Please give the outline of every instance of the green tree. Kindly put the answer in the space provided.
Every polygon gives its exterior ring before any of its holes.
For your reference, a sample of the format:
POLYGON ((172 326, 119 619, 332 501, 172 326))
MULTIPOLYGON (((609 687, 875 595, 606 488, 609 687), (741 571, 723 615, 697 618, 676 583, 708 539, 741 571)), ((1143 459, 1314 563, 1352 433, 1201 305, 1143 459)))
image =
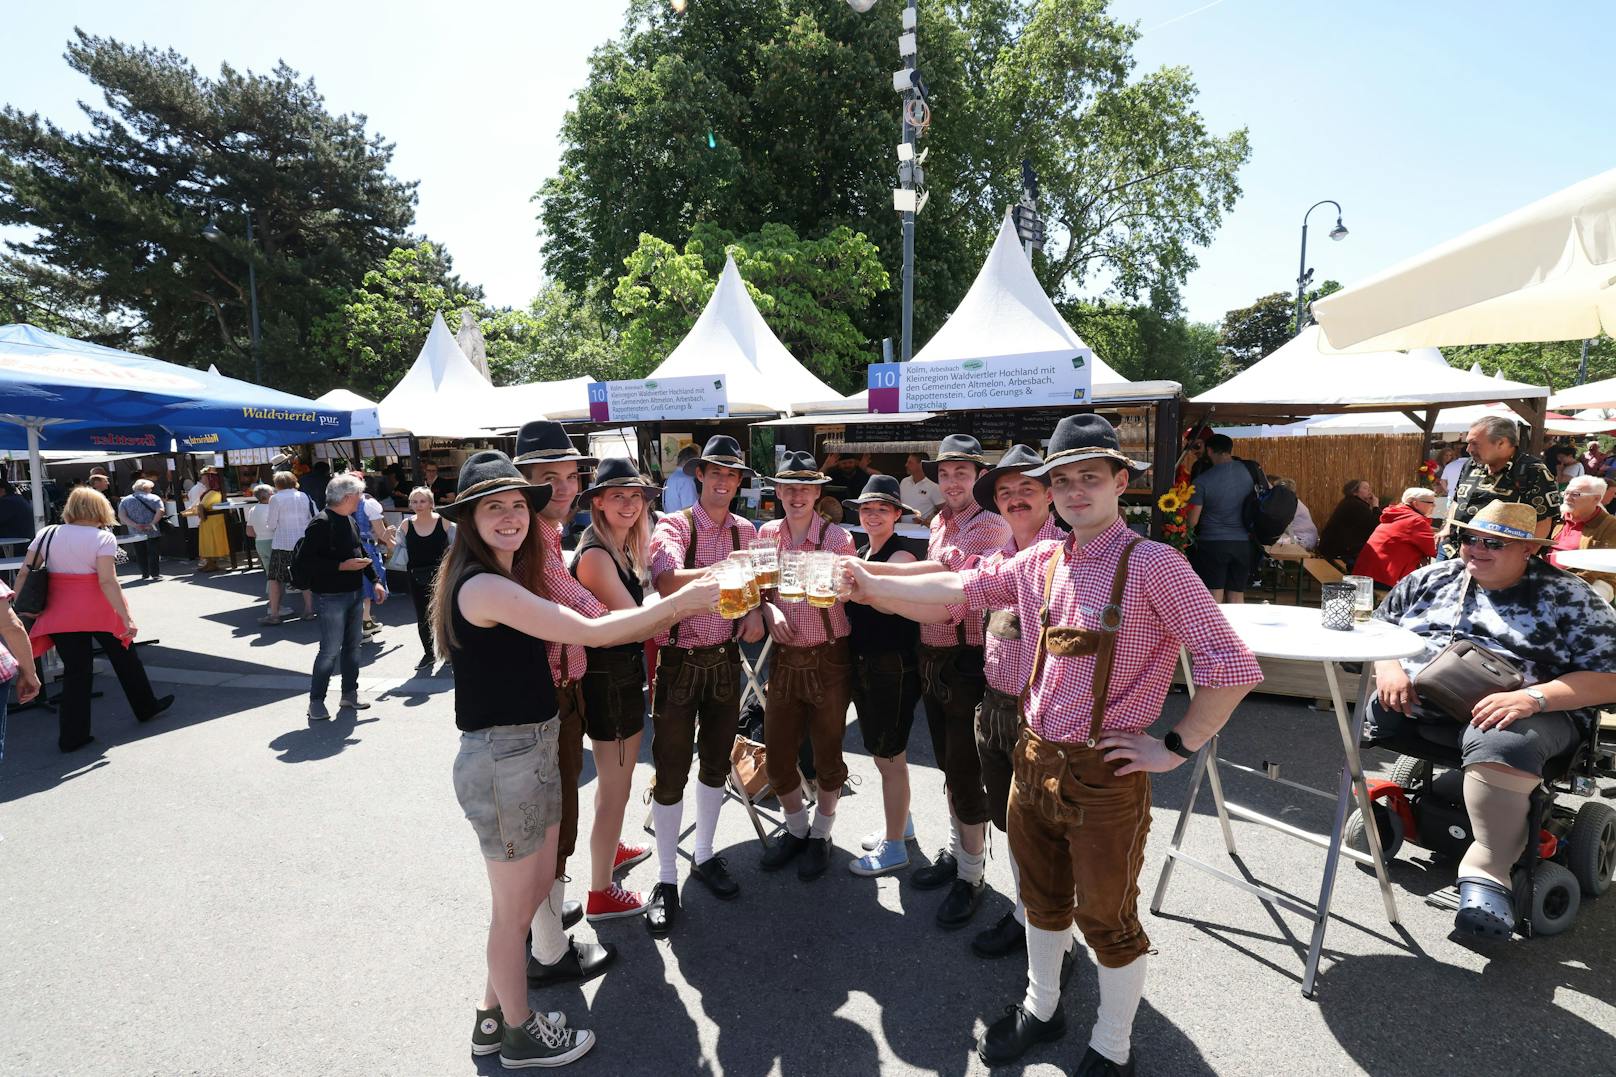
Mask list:
POLYGON ((1121 375, 1132 381, 1167 380, 1181 383, 1187 396, 1194 396, 1226 378, 1216 325, 1192 322, 1148 306, 1079 302, 1062 304, 1062 314, 1096 354, 1121 375))
POLYGON ((854 319, 889 282, 875 247, 864 235, 840 226, 821 239, 800 239, 787 225, 767 224, 757 233, 738 237, 704 221, 697 225, 682 251, 661 238, 643 234, 615 291, 613 304, 626 321, 620 340, 624 362, 641 377, 655 367, 691 328, 717 284, 727 254, 733 256, 751 298, 781 343, 821 380, 845 393, 854 389, 867 341, 854 319))
POLYGON ((132 331, 105 318, 93 293, 82 287, 82 282, 51 267, 10 256, 0 256, 0 324, 29 323, 39 328, 64 335, 92 339, 110 346, 126 347, 133 335, 132 331))
POLYGON ((324 376, 308 336, 318 316, 400 242, 413 219, 414 187, 388 175, 392 146, 367 131, 365 116, 332 116, 314 85, 283 64, 266 76, 222 66, 217 78, 205 78, 179 53, 134 46, 76 31, 64 59, 103 93, 106 109, 82 106, 90 123, 78 134, 11 107, 0 110, 0 223, 34 229, 32 237, 7 244, 28 263, 71 278, 70 291, 97 296, 103 315, 136 328, 139 346, 166 359, 198 366, 214 362, 226 373, 251 376, 246 265, 250 258, 256 269, 263 326, 265 381, 294 390, 318 385, 324 376), (256 242, 248 244, 243 206, 250 207, 256 242), (217 243, 201 235, 210 219, 223 234, 217 243))
MULTIPOLYGON (((1245 369, 1279 348, 1295 336, 1295 298, 1293 293, 1275 292, 1257 299, 1252 305, 1227 312, 1222 323, 1220 345, 1231 374, 1245 369)), ((1307 292, 1304 299, 1308 303, 1340 290, 1342 285, 1333 280, 1327 280, 1318 287, 1307 292)))
POLYGON ((341 386, 375 399, 384 395, 404 376, 418 355, 435 315, 441 313, 450 327, 457 327, 463 309, 483 317, 482 292, 455 277, 449 256, 439 245, 424 241, 414 246, 395 248, 335 305, 335 309, 317 318, 309 337, 324 360, 319 366, 319 380, 307 387, 314 393, 341 386))
POLYGON ((559 281, 548 281, 526 310, 508 309, 485 311, 480 324, 486 342, 491 376, 497 386, 569 379, 584 375, 600 380, 630 379, 637 374, 622 356, 614 331, 602 323, 594 307, 568 291, 559 281))
MULTIPOLYGON (((588 79, 563 123, 561 167, 539 194, 547 269, 577 294, 590 294, 618 276, 645 233, 679 247, 703 222, 747 235, 776 222, 803 236, 823 236, 844 225, 868 235, 894 283, 901 267, 900 220, 890 207, 896 176, 892 44, 899 31, 900 3, 884 3, 863 16, 832 0, 702 0, 676 16, 663 0, 631 0, 624 33, 592 54, 588 79)), ((1182 68, 1135 73, 1132 50, 1138 31, 1107 16, 1104 0, 978 0, 924 7, 920 61, 936 111, 922 143, 930 201, 917 224, 916 347, 939 327, 969 286, 1007 206, 1020 198, 1020 160, 1030 158, 1040 174, 1052 239, 1037 272, 1054 295, 1107 286, 1130 298, 1149 290, 1172 297, 1239 192, 1236 174, 1250 153, 1244 130, 1221 136, 1209 132, 1195 110, 1196 87, 1182 68)), ((890 288, 854 317, 867 349, 898 326, 898 289, 890 288)))
MULTIPOLYGON (((1575 386, 1581 358, 1581 340, 1465 346, 1441 349, 1449 364, 1466 371, 1477 362, 1488 375, 1501 371, 1506 379, 1533 385, 1546 385, 1558 391, 1575 386)), ((1616 376, 1616 341, 1601 335, 1589 347, 1587 381, 1592 382, 1616 376)))

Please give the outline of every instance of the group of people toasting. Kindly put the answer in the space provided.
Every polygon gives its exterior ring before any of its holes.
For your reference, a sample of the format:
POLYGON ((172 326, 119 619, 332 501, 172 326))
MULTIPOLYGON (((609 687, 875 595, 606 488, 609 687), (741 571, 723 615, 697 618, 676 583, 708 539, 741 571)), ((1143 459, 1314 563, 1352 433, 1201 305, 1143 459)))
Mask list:
POLYGON ((944 497, 923 549, 895 533, 907 507, 896 480, 876 474, 846 507, 860 519, 863 543, 815 511, 829 477, 807 452, 787 453, 772 479, 783 515, 756 528, 729 508, 750 471, 734 438, 713 436, 696 461, 697 503, 652 522, 658 490, 628 461, 585 458, 555 422, 524 426, 514 460, 492 451, 468 459, 448 515, 462 534, 440 567, 431 614, 438 649, 453 661, 461 748, 454 767, 455 790, 483 848, 492 895, 487 984, 471 1047, 516 1068, 565 1064, 590 1050, 596 1038, 558 1013, 531 1012, 526 989, 594 976, 616 957, 612 946, 572 942, 564 932, 586 909, 564 898, 565 866, 576 842, 583 736, 590 736, 597 776, 587 913, 592 921, 642 914, 654 935, 671 933, 681 913, 677 855, 692 757, 696 760, 694 849, 689 873, 719 900, 736 899, 741 888, 713 844, 744 692, 741 646, 771 636, 764 721, 768 777, 785 813, 785 831, 764 850, 759 867, 812 880, 828 871, 839 795, 848 773, 841 751, 849 702, 882 780, 884 823, 848 867, 866 877, 904 870, 914 835, 905 749, 919 702, 946 782, 950 845, 910 878, 917 889, 946 889, 935 915, 944 928, 968 924, 982 901, 988 824, 1008 833, 1016 908, 971 943, 981 957, 1027 956, 1028 990, 977 1042, 984 1062, 1004 1064, 1066 1031, 1059 997, 1076 959, 1075 925, 1099 966, 1100 1006, 1078 1074, 1131 1074, 1130 1029, 1143 990, 1147 939, 1137 916, 1138 879, 1149 822, 1150 774, 1178 767, 1215 733, 1262 673, 1179 553, 1133 534, 1119 518, 1119 498, 1144 465, 1122 454, 1115 431, 1102 417, 1076 414, 1057 425, 1046 457, 1022 445, 991 461, 974 437, 950 435, 923 468, 944 497), (647 896, 617 886, 614 873, 652 854, 620 838, 646 714, 642 640, 657 642, 651 705, 656 883, 647 896), (1197 690, 1184 716, 1162 740, 1145 732, 1159 717, 1181 646, 1190 652, 1197 690), (581 496, 592 517, 569 569, 559 539, 581 496), (810 811, 797 761, 804 738, 811 743, 817 792, 810 811))

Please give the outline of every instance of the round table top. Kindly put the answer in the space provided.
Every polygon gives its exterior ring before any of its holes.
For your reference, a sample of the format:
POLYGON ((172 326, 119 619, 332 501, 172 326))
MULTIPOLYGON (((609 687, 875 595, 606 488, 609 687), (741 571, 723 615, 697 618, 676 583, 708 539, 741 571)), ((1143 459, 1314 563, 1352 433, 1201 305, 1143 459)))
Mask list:
POLYGON ((1411 631, 1377 620, 1356 624, 1350 632, 1328 629, 1323 626, 1319 608, 1245 604, 1224 604, 1219 607, 1236 632, 1257 657, 1319 661, 1358 662, 1405 658, 1424 650, 1424 642, 1411 631))
POLYGON ((1557 552, 1556 561, 1561 568, 1598 572, 1616 572, 1616 549, 1581 549, 1557 552))

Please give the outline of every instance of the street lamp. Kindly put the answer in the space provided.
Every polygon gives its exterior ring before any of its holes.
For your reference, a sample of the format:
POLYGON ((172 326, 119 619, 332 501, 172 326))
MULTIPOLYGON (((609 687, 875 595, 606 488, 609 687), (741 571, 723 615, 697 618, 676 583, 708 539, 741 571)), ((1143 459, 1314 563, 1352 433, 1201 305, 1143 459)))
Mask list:
MULTIPOLYGON (((256 275, 253 260, 250 254, 246 260, 249 277, 250 335, 254 366, 254 382, 262 385, 260 335, 260 321, 256 289, 256 275)), ((227 235, 211 218, 199 234, 212 243, 222 242, 227 235)), ((254 241, 253 227, 250 210, 243 207, 246 223, 246 237, 250 248, 254 241)))
POLYGON ((1337 220, 1328 235, 1331 240, 1340 241, 1349 234, 1342 221, 1342 210, 1339 204, 1332 200, 1323 200, 1312 205, 1304 216, 1301 237, 1301 248, 1295 312, 1295 333, 1299 334, 1303 327, 1304 303, 1305 289, 1311 278, 1311 273, 1306 266, 1306 253, 1308 226, 1307 221, 1312 211, 1323 205, 1333 205, 1337 212, 1337 220))

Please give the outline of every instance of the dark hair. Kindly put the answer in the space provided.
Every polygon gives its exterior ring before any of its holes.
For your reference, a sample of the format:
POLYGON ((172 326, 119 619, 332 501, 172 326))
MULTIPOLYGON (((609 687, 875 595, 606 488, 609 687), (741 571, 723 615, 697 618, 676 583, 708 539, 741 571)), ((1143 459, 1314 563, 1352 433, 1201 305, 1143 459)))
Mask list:
POLYGON ((507 573, 477 531, 475 520, 476 505, 471 505, 439 565, 428 617, 439 657, 448 657, 450 650, 458 644, 453 628, 452 604, 457 599, 458 585, 463 577, 481 571, 490 572, 508 578, 542 598, 549 599, 548 588, 544 579, 545 547, 535 518, 530 518, 527 536, 514 556, 511 571, 507 573))
POLYGON ((1214 433, 1204 440, 1205 448, 1210 452, 1221 454, 1231 454, 1233 450, 1233 440, 1227 435, 1214 433))
POLYGON ((1359 486, 1369 481, 1369 480, 1361 478, 1356 478, 1348 481, 1342 488, 1342 493, 1344 497, 1349 497, 1354 496, 1356 491, 1359 486))

